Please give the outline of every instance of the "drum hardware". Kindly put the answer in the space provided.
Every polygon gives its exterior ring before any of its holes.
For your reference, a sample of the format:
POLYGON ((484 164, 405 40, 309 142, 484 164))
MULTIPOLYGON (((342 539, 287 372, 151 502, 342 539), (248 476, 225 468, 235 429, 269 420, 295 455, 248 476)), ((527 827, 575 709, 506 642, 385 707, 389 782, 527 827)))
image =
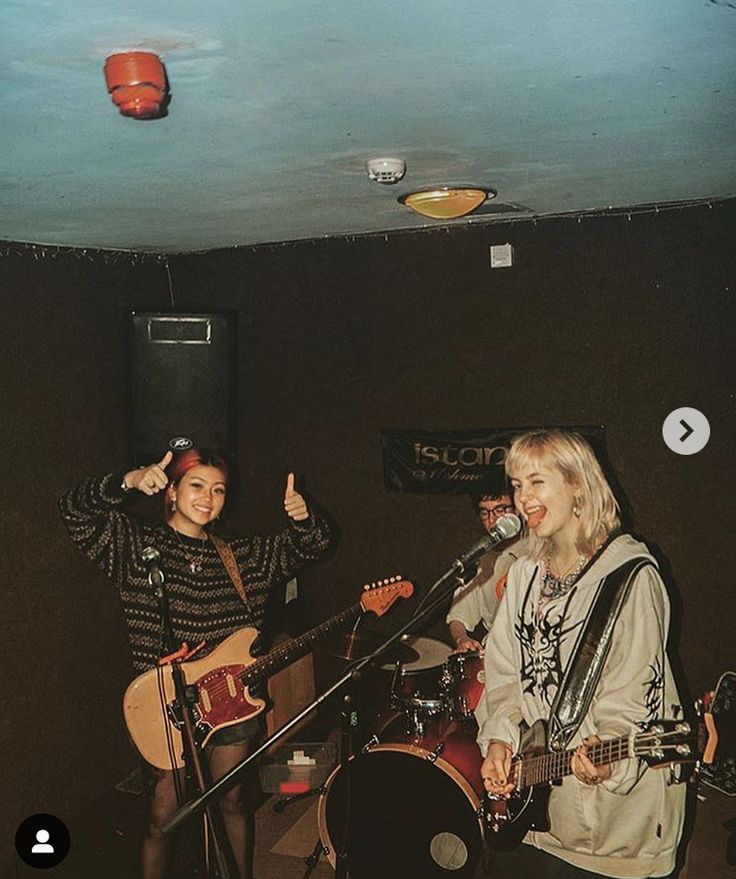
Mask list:
POLYGON ((450 655, 446 662, 440 679, 442 684, 441 695, 446 704, 451 720, 460 722, 474 719, 474 713, 484 692, 485 672, 482 652, 469 651, 450 655))
POLYGON ((377 735, 373 734, 363 746, 360 753, 366 753, 379 743, 379 739, 377 735))
POLYGON ((316 867, 322 855, 328 856, 330 853, 328 849, 322 843, 321 839, 319 837, 311 854, 303 859, 307 869, 305 872, 303 879, 308 879, 308 878, 316 867))
POLYGON ((441 740, 435 747, 427 756, 427 758, 430 762, 435 763, 444 750, 446 744, 441 740))
MULTIPOLYGON (((393 712, 398 712, 403 718, 405 736, 413 736, 417 741, 426 737, 429 722, 446 712, 446 704, 442 694, 441 678, 450 649, 448 645, 436 639, 420 637, 410 637, 403 642, 417 653, 417 659, 407 663, 398 662, 394 665, 389 692, 389 704, 393 712)), ((382 720, 386 720, 380 709, 377 716, 382 720)), ((383 669, 388 671, 389 666, 383 665, 383 669)), ((394 719, 389 716, 389 723, 394 719)))

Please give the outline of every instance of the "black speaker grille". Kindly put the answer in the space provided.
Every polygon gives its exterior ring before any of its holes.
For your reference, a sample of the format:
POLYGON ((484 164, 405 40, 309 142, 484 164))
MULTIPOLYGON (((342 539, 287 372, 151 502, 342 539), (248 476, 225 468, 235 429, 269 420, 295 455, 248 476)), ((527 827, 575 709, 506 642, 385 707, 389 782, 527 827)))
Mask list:
POLYGON ((133 312, 131 316, 130 349, 130 446, 134 460, 141 463, 163 453, 173 436, 188 436, 199 446, 215 447, 235 455, 235 315, 227 314, 197 315, 167 315, 133 312))

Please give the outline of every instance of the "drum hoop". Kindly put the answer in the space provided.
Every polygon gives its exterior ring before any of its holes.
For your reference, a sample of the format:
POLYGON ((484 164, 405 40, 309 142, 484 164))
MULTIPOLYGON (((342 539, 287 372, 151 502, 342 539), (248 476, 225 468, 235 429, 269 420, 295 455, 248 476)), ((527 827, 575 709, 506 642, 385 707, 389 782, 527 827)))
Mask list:
MULTIPOLYGON (((326 804, 333 780, 342 767, 339 763, 333 770, 324 784, 317 803, 317 814, 318 834, 326 851, 325 855, 333 869, 336 865, 336 853, 327 827, 326 816, 326 804)), ((435 765, 447 774, 458 786, 470 804, 473 809, 482 839, 483 829, 483 821, 479 814, 480 800, 475 791, 464 776, 450 763, 440 756, 433 761, 435 765)), ((379 751, 392 751, 408 753, 415 757, 427 760, 433 752, 413 744, 387 743, 375 744, 361 753, 372 753, 379 751)), ((352 762, 360 754, 349 758, 352 762)))
POLYGON ((445 665, 456 666, 462 666, 467 661, 478 660, 482 662, 484 658, 484 651, 468 651, 461 653, 454 653, 449 656, 445 662, 445 665))
POLYGON ((405 697, 391 694, 393 700, 399 705, 406 707, 435 709, 441 712, 445 707, 445 700, 441 698, 425 698, 414 696, 405 697))

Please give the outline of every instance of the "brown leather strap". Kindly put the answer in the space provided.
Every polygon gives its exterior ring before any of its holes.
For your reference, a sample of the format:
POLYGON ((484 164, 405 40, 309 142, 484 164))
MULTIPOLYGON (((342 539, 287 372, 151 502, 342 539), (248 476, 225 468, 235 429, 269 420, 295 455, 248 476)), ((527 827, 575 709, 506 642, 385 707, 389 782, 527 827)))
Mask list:
POLYGON ((234 554, 231 547, 225 540, 218 536, 210 534, 210 537, 225 567, 227 572, 239 595, 249 612, 253 621, 255 620, 240 574, 234 554))

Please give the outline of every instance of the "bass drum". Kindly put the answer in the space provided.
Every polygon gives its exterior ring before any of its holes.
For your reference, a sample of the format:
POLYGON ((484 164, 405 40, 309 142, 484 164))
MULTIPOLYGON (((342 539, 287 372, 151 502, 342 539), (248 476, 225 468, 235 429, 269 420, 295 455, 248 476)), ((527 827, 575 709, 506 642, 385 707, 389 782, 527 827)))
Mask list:
POLYGON ((438 721, 430 721, 427 734, 420 739, 404 733, 400 718, 381 733, 379 742, 351 759, 346 769, 339 767, 330 775, 318 804, 318 821, 320 837, 332 867, 336 867, 336 852, 345 848, 350 879, 467 879, 471 877, 482 852, 482 827, 478 812, 483 792, 480 770, 482 759, 472 729, 438 721), (346 814, 348 790, 350 798, 348 828, 346 814))

